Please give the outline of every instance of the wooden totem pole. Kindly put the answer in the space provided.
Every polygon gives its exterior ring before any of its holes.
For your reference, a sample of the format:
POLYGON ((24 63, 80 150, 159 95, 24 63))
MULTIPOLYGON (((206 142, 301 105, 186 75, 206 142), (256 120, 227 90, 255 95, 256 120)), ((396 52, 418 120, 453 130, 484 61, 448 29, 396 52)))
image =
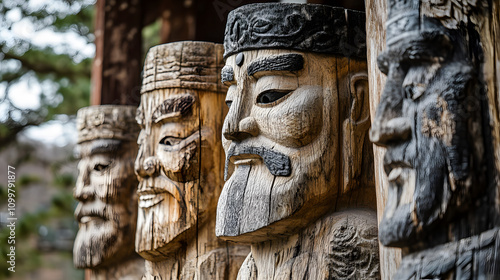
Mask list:
POLYGON ((226 181, 217 205, 216 235, 224 239, 251 244, 251 251, 240 270, 237 279, 379 279, 377 228, 372 152, 367 133, 370 125, 365 51, 364 13, 326 6, 306 4, 248 4, 229 13, 224 42, 226 63, 221 74, 222 80, 228 88, 226 101, 229 111, 224 121, 222 142, 226 153, 225 170, 226 181))
POLYGON ((242 262, 249 251, 248 247, 231 245, 215 237, 215 217, 217 200, 222 189, 223 181, 224 156, 220 142, 223 118, 227 111, 224 104, 224 93, 226 89, 219 80, 222 63, 222 45, 204 42, 176 42, 150 48, 145 62, 141 101, 137 114, 137 120, 142 129, 138 141, 140 146, 134 169, 139 177, 139 202, 138 225, 136 235, 136 250, 146 261, 146 272, 143 279, 234 279, 242 262))
POLYGON ((378 58, 378 68, 388 76, 370 133, 370 138, 375 144, 386 148, 383 167, 388 178, 388 196, 382 220, 379 226, 379 236, 381 243, 387 246, 402 248, 403 256, 400 267, 391 279, 500 279, 500 246, 498 206, 498 175, 495 166, 499 151, 493 143, 499 143, 491 129, 498 130, 498 87, 494 83, 495 75, 492 65, 499 65, 494 53, 498 50, 498 34, 492 37, 498 30, 498 1, 475 1, 389 0, 386 27, 386 49, 378 58))
POLYGON ((137 197, 136 193, 137 181, 134 171, 134 160, 137 153, 137 146, 136 141, 139 131, 135 118, 136 110, 135 106, 103 105, 87 107, 79 110, 77 117, 78 139, 78 151, 80 158, 78 166, 79 174, 73 196, 79 201, 75 214, 79 224, 79 230, 74 245, 73 253, 74 265, 78 268, 86 268, 91 270, 90 279, 138 279, 144 272, 144 262, 134 251, 134 234, 136 229, 137 211, 137 197))

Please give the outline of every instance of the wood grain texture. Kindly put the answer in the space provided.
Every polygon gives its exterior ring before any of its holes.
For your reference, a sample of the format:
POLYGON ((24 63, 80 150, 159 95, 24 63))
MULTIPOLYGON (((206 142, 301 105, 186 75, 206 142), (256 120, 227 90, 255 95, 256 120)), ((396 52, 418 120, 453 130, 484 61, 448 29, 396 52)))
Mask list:
POLYGON ((124 105, 133 105, 137 106, 140 100, 140 94, 139 90, 142 53, 142 8, 143 4, 139 1, 131 0, 117 1, 99 0, 96 4, 95 29, 95 35, 96 55, 92 65, 92 76, 91 105, 117 104, 124 105))
POLYGON ((500 276, 497 266, 495 241, 498 223, 498 136, 495 127, 498 123, 496 98, 498 92, 493 85, 496 78, 494 71, 496 42, 491 37, 497 18, 490 13, 495 9, 492 1, 421 1, 388 0, 387 47, 377 58, 379 69, 387 75, 387 81, 374 117, 370 137, 375 144, 386 148, 383 167, 388 179, 388 196, 379 230, 381 244, 402 248, 404 253, 401 265, 393 279, 495 279, 500 276))
POLYGON ((118 265, 113 266, 102 269, 91 269, 87 279, 92 280, 133 280, 140 279, 145 270, 144 263, 144 259, 140 258, 137 254, 134 258, 126 260, 122 262, 118 265))
POLYGON ((395 279, 407 280, 412 279, 458 279, 462 280, 475 279, 495 279, 499 274, 500 267, 498 265, 499 260, 497 252, 500 242, 499 229, 495 228, 477 235, 441 245, 405 256, 402 261, 401 267, 394 276, 395 279))
POLYGON ((148 53, 145 65, 141 102, 138 110, 137 119, 142 129, 138 142, 140 146, 135 166, 136 172, 139 176, 139 204, 138 225, 136 235, 136 251, 146 259, 146 271, 142 279, 234 279, 238 269, 249 251, 248 247, 230 244, 215 237, 215 212, 217 199, 222 188, 224 164, 223 150, 220 144, 222 121, 226 112, 223 93, 225 89, 218 79, 222 65, 222 45, 204 42, 177 42, 154 47, 148 53))
POLYGON ((74 264, 78 268, 90 268, 90 273, 89 279, 136 279, 141 276, 144 270, 143 260, 134 251, 133 245, 137 216, 137 196, 135 192, 137 184, 137 180, 133 170, 133 165, 137 150, 136 140, 139 130, 135 120, 136 106, 103 105, 87 107, 79 110, 77 115, 78 143, 77 149, 81 160, 78 165, 79 173, 73 196, 79 201, 75 214, 79 224, 79 230, 75 241, 73 253, 74 264))
MULTIPOLYGON (((385 29, 385 24, 387 17, 387 1, 366 0, 366 26, 367 34, 366 38, 367 50, 367 60, 370 97, 370 112, 372 121, 375 117, 375 113, 386 81, 386 76, 378 69, 377 62, 377 58, 384 48, 386 44, 385 29)), ((383 159, 385 152, 385 148, 373 145, 375 182, 376 188, 378 222, 380 223, 385 208, 387 204, 388 188, 388 184, 387 177, 384 172, 383 163, 383 159)), ((381 278, 385 280, 393 279, 392 276, 395 272, 401 260, 401 254, 400 249, 380 246, 380 256, 381 278)))
POLYGON ((377 238, 376 214, 370 210, 358 209, 354 210, 342 211, 324 217, 306 228, 301 232, 282 239, 268 241, 252 245, 252 251, 243 264, 238 275, 238 280, 249 279, 379 279, 378 243, 377 238))

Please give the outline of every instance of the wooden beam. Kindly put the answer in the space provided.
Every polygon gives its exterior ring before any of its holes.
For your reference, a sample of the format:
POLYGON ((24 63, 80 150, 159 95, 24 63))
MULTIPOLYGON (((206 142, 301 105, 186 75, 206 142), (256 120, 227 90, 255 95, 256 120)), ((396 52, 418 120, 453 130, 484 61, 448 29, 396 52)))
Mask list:
POLYGON ((142 46, 142 18, 140 1, 132 0, 114 1, 98 0, 96 4, 96 10, 95 33, 96 55, 93 63, 92 72, 92 84, 91 105, 107 104, 136 105, 139 103, 140 91, 140 78, 142 54, 141 50, 142 46))

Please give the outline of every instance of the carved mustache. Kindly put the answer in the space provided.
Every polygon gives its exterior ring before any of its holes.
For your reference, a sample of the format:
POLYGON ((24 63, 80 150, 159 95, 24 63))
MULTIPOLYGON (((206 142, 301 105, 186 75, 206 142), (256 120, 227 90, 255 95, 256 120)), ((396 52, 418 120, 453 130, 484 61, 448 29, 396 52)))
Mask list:
POLYGON ((107 209, 105 205, 92 206, 83 204, 84 203, 79 203, 76 210, 74 215, 78 222, 81 223, 82 218, 85 217, 94 217, 99 218, 105 220, 109 220, 110 218, 110 213, 108 213, 108 207, 107 209))
POLYGON ((225 180, 227 180, 228 174, 228 168, 230 159, 235 156, 244 155, 248 155, 252 154, 260 157, 272 175, 277 176, 289 176, 291 173, 291 163, 290 158, 286 155, 268 148, 262 147, 255 147, 243 144, 237 145, 233 143, 230 147, 227 153, 226 158, 224 176, 225 180))

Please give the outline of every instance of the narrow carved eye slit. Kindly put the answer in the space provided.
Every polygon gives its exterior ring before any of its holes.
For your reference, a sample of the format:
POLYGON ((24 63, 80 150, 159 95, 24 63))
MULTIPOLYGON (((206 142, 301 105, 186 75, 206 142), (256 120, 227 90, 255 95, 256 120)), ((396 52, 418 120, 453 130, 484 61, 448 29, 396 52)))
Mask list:
POLYGON ((289 90, 269 90, 262 92, 257 98, 257 104, 267 104, 275 102, 279 100, 284 97, 292 91, 289 90))
POLYGON ((404 92, 405 98, 415 100, 422 96, 425 91, 425 87, 418 85, 408 85, 404 87, 404 92))
POLYGON ((160 140, 160 144, 168 146, 173 146, 179 144, 181 141, 181 139, 173 137, 166 136, 168 137, 165 137, 160 140))
POLYGON ((225 101, 225 102, 228 108, 230 108, 232 104, 232 101, 229 100, 225 101))
POLYGON ((411 86, 405 86, 404 89, 404 98, 409 99, 413 99, 413 86, 409 85, 411 86))
POLYGON ((110 165, 111 164, 102 164, 99 163, 95 164, 95 165, 93 169, 96 171, 103 171, 107 169, 110 165))

